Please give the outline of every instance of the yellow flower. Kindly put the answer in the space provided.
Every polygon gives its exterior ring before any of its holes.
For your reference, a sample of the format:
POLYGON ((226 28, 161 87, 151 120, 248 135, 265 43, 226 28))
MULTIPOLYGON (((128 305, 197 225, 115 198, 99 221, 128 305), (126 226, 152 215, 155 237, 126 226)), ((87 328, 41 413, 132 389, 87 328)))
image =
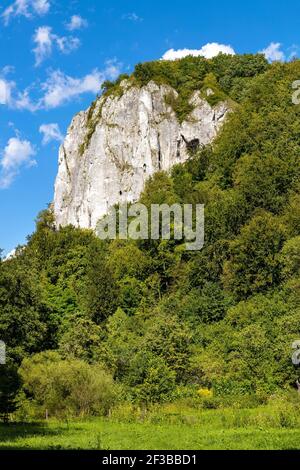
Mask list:
POLYGON ((206 388, 202 388, 197 391, 197 394, 202 398, 211 398, 213 395, 213 391, 206 388))

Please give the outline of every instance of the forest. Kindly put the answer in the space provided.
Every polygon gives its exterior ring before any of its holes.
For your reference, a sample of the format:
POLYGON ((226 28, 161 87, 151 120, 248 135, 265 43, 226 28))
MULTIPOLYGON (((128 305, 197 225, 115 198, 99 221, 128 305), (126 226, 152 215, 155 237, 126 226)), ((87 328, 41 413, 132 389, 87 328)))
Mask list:
MULTIPOLYGON (((0 262, 0 339, 6 343, 7 363, 0 366, 0 415, 6 419, 32 421, 47 418, 69 418, 120 415, 124 409, 143 411, 156 404, 184 404, 194 408, 216 409, 228 406, 253 407, 266 404, 276 396, 288 401, 297 398, 295 387, 299 372, 292 362, 292 343, 300 337, 300 106, 292 103, 293 81, 300 79, 300 61, 268 64, 264 57, 259 55, 219 56, 212 59, 189 57, 172 62, 164 61, 139 64, 129 78, 134 86, 142 86, 151 80, 173 86, 179 97, 172 103, 180 121, 188 118, 190 110, 189 98, 195 90, 214 90, 207 98, 212 105, 226 99, 231 103, 232 110, 213 145, 195 149, 185 163, 175 166, 169 173, 159 172, 148 180, 140 199, 145 204, 205 204, 205 241, 203 249, 197 252, 186 251, 182 242, 177 240, 101 240, 91 231, 71 227, 56 228, 51 205, 37 216, 35 232, 29 236, 26 245, 18 247, 15 257, 0 262)), ((119 93, 122 76, 115 83, 104 82, 103 94, 119 93)))

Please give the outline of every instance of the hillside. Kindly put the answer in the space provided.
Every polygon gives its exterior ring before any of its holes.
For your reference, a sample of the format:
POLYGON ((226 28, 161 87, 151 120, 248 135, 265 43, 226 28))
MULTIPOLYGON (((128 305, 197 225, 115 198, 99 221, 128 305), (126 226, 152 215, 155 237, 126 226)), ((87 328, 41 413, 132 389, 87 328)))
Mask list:
MULTIPOLYGON (((15 258, 0 264, 0 337, 7 343, 8 357, 5 375, 1 376, 1 412, 18 409, 22 417, 42 416, 46 407, 51 416, 105 414, 117 403, 149 404, 184 400, 193 406, 220 407, 230 403, 251 405, 266 403, 274 395, 290 393, 299 374, 291 361, 291 345, 300 335, 300 108, 292 103, 292 83, 300 77, 300 61, 269 65, 259 56, 219 56, 211 60, 189 58, 174 62, 160 62, 138 65, 132 77, 125 77, 134 87, 172 87, 178 96, 171 106, 180 127, 191 112, 189 99, 197 90, 205 96, 205 90, 212 89, 215 93, 206 97, 211 108, 230 101, 231 110, 214 140, 188 154, 182 164, 174 160, 171 171, 153 171, 139 198, 144 204, 172 202, 205 204, 205 247, 196 253, 184 252, 179 241, 101 241, 89 230, 68 225, 58 229, 51 209, 38 215, 36 230, 15 258), (76 393, 79 385, 85 384, 87 399, 83 404, 76 393)), ((122 93, 123 76, 115 83, 105 83, 104 100, 122 93)), ((89 152, 94 150, 91 137, 89 152)))

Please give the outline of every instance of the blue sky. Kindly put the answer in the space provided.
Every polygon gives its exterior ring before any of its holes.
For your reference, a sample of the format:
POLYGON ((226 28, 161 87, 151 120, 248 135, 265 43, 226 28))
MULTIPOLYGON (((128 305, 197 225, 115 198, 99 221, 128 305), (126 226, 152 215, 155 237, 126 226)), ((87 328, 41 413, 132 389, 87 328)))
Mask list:
POLYGON ((286 60, 292 55, 298 55, 300 20, 300 5, 292 1, 271 1, 255 0, 247 3, 233 0, 211 2, 190 0, 113 1, 89 0, 0 0, 0 176, 0 245, 7 253, 17 245, 25 242, 26 236, 34 230, 34 218, 53 198, 53 188, 56 174, 59 143, 75 113, 88 107, 95 95, 102 80, 115 78, 119 72, 130 72, 137 62, 159 59, 169 50, 167 57, 172 58, 183 54, 182 49, 199 50, 209 54, 221 45, 230 46, 237 53, 254 52, 265 50, 270 60, 286 60), (212 43, 220 44, 206 47, 202 47, 212 43))

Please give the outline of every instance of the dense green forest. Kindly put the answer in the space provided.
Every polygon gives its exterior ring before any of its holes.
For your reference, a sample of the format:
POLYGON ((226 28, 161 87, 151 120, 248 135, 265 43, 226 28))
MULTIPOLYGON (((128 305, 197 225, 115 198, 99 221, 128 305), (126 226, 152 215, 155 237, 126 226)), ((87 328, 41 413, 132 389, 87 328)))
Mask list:
MULTIPOLYGON (((0 261, 0 338, 7 344, 7 364, 1 367, 0 413, 15 412, 24 419, 44 416, 46 408, 50 416, 106 414, 120 402, 147 404, 185 400, 194 405, 204 402, 206 407, 217 407, 229 402, 265 403, 272 395, 289 391, 294 386, 298 372, 291 362, 291 343, 300 337, 300 107, 292 103, 292 83, 300 78, 300 61, 268 64, 262 56, 219 56, 211 60, 191 57, 173 62, 162 61, 138 65, 131 78, 134 84, 142 85, 151 80, 172 85, 179 93, 178 100, 173 104, 180 119, 186 119, 190 110, 188 100, 194 90, 211 87, 215 94, 208 96, 212 104, 229 98, 233 110, 213 145, 195 151, 187 162, 173 168, 170 174, 158 173, 147 182, 140 200, 147 206, 153 203, 205 203, 205 246, 200 252, 185 252, 181 243, 173 240, 101 241, 90 231, 68 227, 56 229, 50 207, 38 216, 35 231, 13 259, 0 261)), ((104 93, 117 92, 122 78, 115 83, 104 83, 104 93)))

